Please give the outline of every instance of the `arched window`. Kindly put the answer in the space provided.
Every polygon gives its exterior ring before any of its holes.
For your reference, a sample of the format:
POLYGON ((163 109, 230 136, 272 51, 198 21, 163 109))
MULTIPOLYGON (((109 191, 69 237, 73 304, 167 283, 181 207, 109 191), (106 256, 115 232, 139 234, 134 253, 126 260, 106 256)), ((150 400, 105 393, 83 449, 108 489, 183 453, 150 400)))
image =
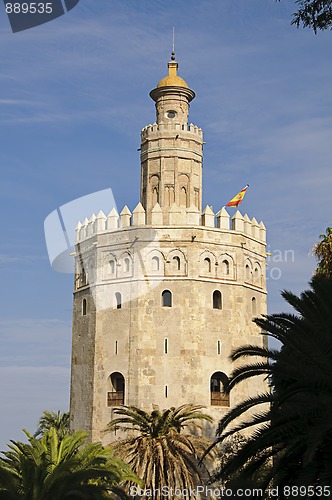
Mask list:
POLYGON ((254 270, 254 282, 256 285, 260 285, 261 283, 260 269, 259 266, 256 266, 254 270))
POLYGON ((175 271, 179 271, 181 267, 181 263, 180 258, 181 257, 175 256, 173 258, 173 268, 175 271))
POLYGON ((230 266, 228 261, 227 260, 223 260, 222 265, 222 274, 225 275, 229 275, 230 273, 230 266))
POLYGON ((199 205, 199 193, 198 189, 194 189, 194 204, 198 209, 199 205))
POLYGON ((107 393, 107 406, 118 406, 124 404, 125 388, 125 380, 122 374, 118 372, 114 372, 109 376, 108 385, 110 390, 107 393))
POLYGON ((213 293, 213 309, 222 309, 222 296, 220 291, 219 290, 215 290, 213 293))
POLYGON ((180 195, 180 206, 185 207, 187 207, 187 192, 185 187, 184 186, 181 188, 180 195))
POLYGON ((124 266, 125 272, 129 272, 130 270, 130 260, 127 256, 124 260, 124 266))
POLYGON ((211 272, 211 259, 207 257, 204 260, 204 271, 206 274, 211 272))
POLYGON ((86 298, 83 298, 82 303, 82 314, 84 317, 87 313, 87 302, 86 298))
POLYGON ((165 307, 172 307, 172 293, 168 290, 164 290, 162 293, 162 306, 165 307))
POLYGON ((115 294, 116 303, 116 307, 117 309, 121 309, 122 307, 122 300, 121 293, 117 292, 115 294))
POLYGON ((228 378, 226 374, 222 372, 215 372, 211 377, 210 381, 210 385, 211 405, 216 406, 229 406, 229 394, 226 394, 224 390, 228 383, 228 378))
POLYGON ((113 259, 109 261, 109 268, 110 272, 112 275, 115 274, 115 262, 113 259))
POLYGON ((159 202, 159 196, 157 187, 154 187, 152 193, 152 205, 154 206, 155 204, 159 202))
POLYGON ((152 257, 152 271, 159 271, 160 267, 160 262, 158 257, 157 256, 153 256, 155 257, 152 257))
POLYGON ((252 300, 252 315, 256 315, 257 313, 257 301, 255 297, 253 297, 252 300))
POLYGON ((250 270, 250 266, 247 264, 246 263, 245 272, 245 277, 247 281, 250 281, 251 274, 250 270))

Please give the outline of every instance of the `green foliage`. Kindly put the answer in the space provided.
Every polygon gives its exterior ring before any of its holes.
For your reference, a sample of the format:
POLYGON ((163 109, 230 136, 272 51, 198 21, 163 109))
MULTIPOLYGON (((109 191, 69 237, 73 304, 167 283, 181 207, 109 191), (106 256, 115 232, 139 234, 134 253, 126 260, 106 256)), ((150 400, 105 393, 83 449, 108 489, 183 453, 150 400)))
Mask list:
POLYGON ((14 442, 9 446, 10 450, 4 453, 4 458, 0 458, 0 500, 58 500, 111 499, 110 492, 114 492, 122 498, 127 498, 118 487, 119 483, 130 480, 134 482, 138 479, 132 472, 128 465, 113 456, 111 449, 103 447, 100 443, 93 443, 85 444, 87 435, 82 431, 78 431, 71 435, 60 439, 55 428, 51 428, 49 431, 45 432, 40 440, 25 431, 28 438, 29 443, 14 442))
POLYGON ((229 389, 241 382, 263 374, 269 377, 273 390, 245 400, 235 407, 220 421, 217 432, 218 438, 217 442, 222 442, 229 436, 234 436, 239 431, 246 431, 250 433, 248 439, 238 452, 222 465, 216 476, 221 480, 241 470, 240 478, 243 485, 248 481, 253 481, 265 490, 272 478, 275 485, 319 485, 323 486, 332 484, 332 423, 331 419, 332 405, 332 281, 318 274, 311 281, 311 289, 304 292, 298 297, 290 292, 282 292, 283 297, 299 314, 275 314, 255 319, 255 323, 270 336, 281 342, 282 347, 280 351, 253 346, 245 346, 235 351, 232 356, 232 360, 247 359, 251 360, 234 371, 230 380, 229 389))
POLYGON ((316 270, 316 274, 320 274, 324 275, 332 280, 332 227, 328 227, 325 234, 320 235, 320 241, 314 246, 313 251, 318 260, 318 265, 316 270))
POLYGON ((296 0, 295 3, 298 4, 298 10, 293 14, 293 18, 292 23, 298 27, 302 26, 303 28, 307 27, 312 28, 315 33, 319 30, 332 29, 332 0, 296 0))
POLYGON ((37 437, 42 436, 46 432, 48 432, 51 428, 55 428, 57 432, 59 439, 61 439, 68 435, 69 435, 70 430, 69 428, 70 416, 69 412, 51 411, 44 411, 39 421, 37 430, 34 436, 37 437))
MULTIPOLYGON (((172 408, 162 411, 156 410, 148 413, 134 406, 120 407, 114 410, 119 417, 111 421, 108 426, 109 430, 120 428, 129 432, 129 437, 113 442, 114 453, 128 462, 134 472, 144 480, 145 488, 154 491, 163 486, 182 489, 194 487, 197 482, 202 482, 202 470, 207 473, 206 465, 197 465, 211 442, 207 439, 199 435, 199 422, 212 422, 212 418, 200 411, 204 407, 196 405, 183 405, 177 408, 172 408), (190 432, 183 432, 186 427, 190 432)), ((148 498, 162 499, 161 494, 156 494, 148 498)), ((213 457, 210 453, 208 460, 213 457)))

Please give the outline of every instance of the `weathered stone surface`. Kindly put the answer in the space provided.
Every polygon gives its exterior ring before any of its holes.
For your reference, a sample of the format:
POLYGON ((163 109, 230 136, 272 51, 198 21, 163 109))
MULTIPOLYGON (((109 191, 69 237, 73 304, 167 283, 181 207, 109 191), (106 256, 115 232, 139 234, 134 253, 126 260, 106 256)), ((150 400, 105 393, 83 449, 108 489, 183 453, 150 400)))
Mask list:
MULTIPOLYGON (((161 409, 188 403, 204 405, 217 423, 230 407, 211 405, 211 377, 219 371, 229 376, 233 369, 229 357, 234 348, 244 344, 263 344, 263 339, 252 318, 266 313, 265 240, 265 226, 237 212, 232 216, 232 230, 229 215, 224 207, 216 216, 209 206, 202 216, 202 130, 193 125, 188 126, 189 101, 195 96, 192 90, 173 87, 152 90, 157 110, 157 122, 142 130, 141 159, 141 200, 132 214, 126 206, 119 216, 114 209, 108 216, 106 229, 104 216, 97 215, 97 230, 86 219, 77 227, 76 271, 74 297, 71 399, 71 429, 85 429, 93 439, 109 443, 111 439, 104 431, 108 422, 113 418, 114 400, 110 400, 109 392, 124 393, 124 404, 151 410, 156 404, 161 409), (124 380, 124 391, 120 390, 120 380, 124 380), (167 307, 170 291, 172 304, 167 307)), ((266 390, 264 380, 249 385, 246 381, 233 391, 230 398, 231 407, 250 394, 266 390)), ((209 425, 205 432, 213 434, 214 427, 209 425)))

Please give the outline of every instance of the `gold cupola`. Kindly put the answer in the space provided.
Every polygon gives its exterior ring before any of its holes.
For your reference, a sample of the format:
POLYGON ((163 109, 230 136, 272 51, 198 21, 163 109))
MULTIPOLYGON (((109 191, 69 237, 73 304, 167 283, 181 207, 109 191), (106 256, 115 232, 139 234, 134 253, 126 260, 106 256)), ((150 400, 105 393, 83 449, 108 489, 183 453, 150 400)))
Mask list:
POLYGON ((174 50, 171 55, 171 60, 168 64, 168 75, 161 80, 160 81, 157 85, 157 88, 174 86, 172 87, 181 87, 188 88, 188 84, 182 78, 177 75, 178 68, 178 64, 175 60, 175 55, 174 50))

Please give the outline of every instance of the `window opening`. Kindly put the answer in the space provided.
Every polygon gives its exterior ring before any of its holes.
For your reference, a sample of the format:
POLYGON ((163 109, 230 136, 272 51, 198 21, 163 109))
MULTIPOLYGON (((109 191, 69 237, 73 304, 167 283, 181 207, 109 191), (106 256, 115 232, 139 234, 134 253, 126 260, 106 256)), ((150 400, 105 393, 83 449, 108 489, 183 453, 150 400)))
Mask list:
POLYGON ((164 290, 162 293, 162 306, 165 307, 172 307, 172 293, 168 290, 164 290))
POLYGON ((117 309, 121 309, 122 307, 122 300, 121 293, 117 292, 115 294, 116 301, 116 305, 117 309))
POLYGON ((229 394, 225 393, 225 388, 228 383, 228 378, 226 374, 222 372, 216 372, 211 376, 210 383, 211 405, 214 406, 229 406, 229 394))
POLYGON ((222 309, 222 296, 220 291, 219 290, 215 290, 213 293, 213 308, 216 309, 222 309))

